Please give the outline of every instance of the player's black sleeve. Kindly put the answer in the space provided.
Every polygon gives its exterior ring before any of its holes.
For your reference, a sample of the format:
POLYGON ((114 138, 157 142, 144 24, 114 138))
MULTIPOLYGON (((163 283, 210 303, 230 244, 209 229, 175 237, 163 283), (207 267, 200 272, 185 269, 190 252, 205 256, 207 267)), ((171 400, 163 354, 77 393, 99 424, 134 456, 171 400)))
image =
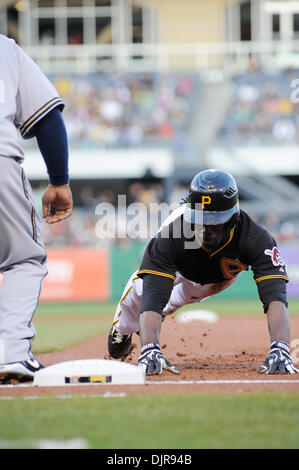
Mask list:
POLYGON ((270 281, 266 281, 261 284, 257 284, 259 295, 264 307, 264 312, 267 313, 268 307, 271 301, 279 301, 283 303, 287 308, 288 306, 286 288, 286 282, 280 279, 270 281))
POLYGON ((255 282, 256 282, 260 299, 263 304, 265 314, 271 301, 280 301, 288 307, 286 289, 286 284, 289 280, 287 274, 285 264, 281 257, 274 238, 266 230, 261 229, 258 235, 254 241, 249 240, 247 249, 247 253, 249 257, 249 263, 253 272, 255 282))
POLYGON ((140 309, 140 313, 147 311, 154 311, 161 314, 170 297, 177 270, 175 259, 175 249, 173 245, 173 240, 170 235, 164 238, 162 233, 150 241, 145 251, 141 265, 137 275, 143 279, 143 294, 140 309))
POLYGON ((165 277, 174 280, 176 275, 177 268, 175 260, 175 250, 173 245, 173 241, 171 237, 165 238, 159 236, 152 239, 149 243, 145 251, 139 271, 137 273, 138 276, 142 278, 146 274, 150 274, 158 276, 160 278, 165 277))
POLYGON ((173 280, 169 278, 150 274, 146 274, 143 278, 143 290, 142 299, 140 307, 140 313, 147 311, 153 311, 162 314, 163 310, 167 303, 171 294, 173 286, 173 280))

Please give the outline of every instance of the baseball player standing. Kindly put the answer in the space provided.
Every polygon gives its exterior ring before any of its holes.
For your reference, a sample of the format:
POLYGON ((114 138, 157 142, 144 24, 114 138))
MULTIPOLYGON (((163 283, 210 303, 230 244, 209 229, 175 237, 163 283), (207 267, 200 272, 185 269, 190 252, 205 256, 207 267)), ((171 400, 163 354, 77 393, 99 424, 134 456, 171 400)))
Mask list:
POLYGON ((266 230, 252 220, 247 213, 239 209, 238 189, 233 176, 224 171, 212 169, 199 172, 192 181, 186 200, 163 225, 159 232, 148 244, 139 270, 133 274, 128 282, 115 313, 113 324, 108 337, 108 352, 115 359, 124 358, 132 351, 131 339, 133 332, 140 332, 141 352, 138 363, 146 369, 146 374, 161 374, 164 368, 175 373, 179 373, 178 369, 165 358, 160 350, 160 331, 163 318, 187 304, 201 301, 229 287, 243 271, 251 267, 263 308, 267 316, 270 339, 270 351, 258 373, 281 374, 299 372, 292 363, 289 347, 290 334, 288 306, 286 293, 287 273, 274 239, 266 230))
POLYGON ((49 177, 49 184, 42 197, 43 215, 47 223, 55 223, 71 215, 72 209, 72 195, 69 185, 68 162, 68 145, 66 131, 61 112, 64 106, 55 89, 38 67, 12 39, 0 35, 0 199, 0 231, 1 235, 0 254, 0 271, 3 275, 0 297, 0 383, 14 383, 33 379, 33 374, 43 366, 32 357, 31 342, 35 335, 35 331, 32 321, 39 299, 42 281, 47 273, 46 262, 46 255, 42 239, 41 223, 32 191, 21 164, 24 158, 20 135, 24 138, 36 137, 38 145, 45 162, 49 177))

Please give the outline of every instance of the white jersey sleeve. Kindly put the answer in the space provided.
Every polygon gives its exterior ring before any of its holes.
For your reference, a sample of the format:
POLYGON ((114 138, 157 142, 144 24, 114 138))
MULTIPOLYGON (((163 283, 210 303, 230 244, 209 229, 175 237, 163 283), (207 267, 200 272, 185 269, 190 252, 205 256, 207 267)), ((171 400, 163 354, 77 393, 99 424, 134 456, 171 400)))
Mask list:
POLYGON ((63 109, 64 105, 55 88, 44 74, 29 56, 12 40, 0 34, 0 156, 11 157, 17 157, 23 159, 24 155, 23 148, 20 136, 27 138, 34 136, 34 125, 55 107, 59 107, 63 109))
POLYGON ((20 128, 20 131, 23 138, 29 138, 34 135, 33 128, 35 124, 54 108, 58 106, 63 109, 64 105, 55 88, 44 74, 35 63, 19 46, 15 45, 17 57, 19 65, 19 83, 17 99, 17 112, 15 122, 16 126, 20 128))

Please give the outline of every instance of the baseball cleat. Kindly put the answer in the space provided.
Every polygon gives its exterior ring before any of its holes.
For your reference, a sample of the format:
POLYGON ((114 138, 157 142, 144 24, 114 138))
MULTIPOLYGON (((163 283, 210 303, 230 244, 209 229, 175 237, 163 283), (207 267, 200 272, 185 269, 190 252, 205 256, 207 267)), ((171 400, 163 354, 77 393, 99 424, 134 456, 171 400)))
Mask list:
POLYGON ((30 360, 20 362, 10 363, 0 365, 0 384, 15 384, 24 382, 33 381, 34 373, 45 367, 39 363, 36 359, 28 359, 30 360))
POLYGON ((121 335, 116 329, 114 325, 113 325, 110 330, 108 338, 108 351, 111 357, 115 359, 123 359, 127 357, 132 351, 134 347, 131 343, 132 339, 132 335, 121 335))

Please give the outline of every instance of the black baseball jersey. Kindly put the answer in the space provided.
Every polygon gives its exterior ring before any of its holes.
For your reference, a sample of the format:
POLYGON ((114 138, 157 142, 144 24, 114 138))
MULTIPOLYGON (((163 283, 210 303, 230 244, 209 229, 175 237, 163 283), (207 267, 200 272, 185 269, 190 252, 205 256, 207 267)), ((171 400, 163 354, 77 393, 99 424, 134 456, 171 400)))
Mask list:
POLYGON ((274 300, 282 301, 286 306, 286 283, 288 279, 284 263, 280 255, 275 241, 269 232, 251 219, 248 214, 241 210, 239 220, 235 228, 231 230, 228 240, 215 251, 208 250, 198 242, 193 231, 190 239, 186 222, 181 215, 154 237, 148 244, 138 273, 139 278, 149 274, 174 280, 177 272, 189 280, 203 285, 208 284, 218 283, 231 279, 244 270, 252 269, 253 277, 257 285, 259 296, 266 312, 269 303, 274 300))

